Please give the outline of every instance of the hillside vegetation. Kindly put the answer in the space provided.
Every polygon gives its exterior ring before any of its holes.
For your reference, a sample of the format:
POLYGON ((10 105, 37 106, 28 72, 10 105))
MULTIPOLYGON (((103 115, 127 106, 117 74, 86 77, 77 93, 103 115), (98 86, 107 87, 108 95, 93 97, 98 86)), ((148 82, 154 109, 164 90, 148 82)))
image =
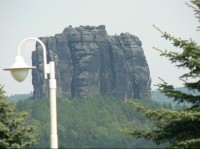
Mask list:
MULTIPOLYGON (((131 136, 126 135, 119 131, 119 129, 127 127, 141 130, 142 129, 148 130, 151 129, 151 124, 144 116, 139 113, 131 106, 123 101, 110 97, 104 97, 96 96, 94 97, 88 97, 84 99, 68 98, 59 98, 57 103, 58 115, 58 129, 59 145, 60 147, 77 148, 131 148, 149 148, 162 147, 156 145, 150 141, 147 141, 143 139, 135 139, 131 136)), ((38 126, 38 130, 40 137, 38 144, 33 147, 42 147, 49 148, 50 127, 49 118, 49 99, 41 99, 35 100, 29 99, 19 101, 16 106, 18 111, 30 111, 29 122, 38 126)), ((152 100, 138 100, 138 102, 153 108, 171 108, 169 104, 161 104, 152 100)))

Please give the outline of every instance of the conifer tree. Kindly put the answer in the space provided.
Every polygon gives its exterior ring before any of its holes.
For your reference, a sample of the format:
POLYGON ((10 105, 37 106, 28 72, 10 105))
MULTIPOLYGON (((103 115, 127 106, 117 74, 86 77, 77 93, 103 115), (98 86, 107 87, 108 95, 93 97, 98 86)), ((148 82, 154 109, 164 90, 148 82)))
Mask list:
MULTIPOLYGON (((187 109, 178 110, 160 109, 150 109, 138 103, 133 101, 129 101, 137 110, 144 113, 153 123, 153 127, 151 131, 129 129, 127 128, 121 130, 127 134, 128 134, 138 138, 142 137, 144 138, 153 140, 156 144, 167 143, 169 148, 200 148, 200 95, 193 95, 184 93, 175 89, 173 85, 168 84, 168 83, 161 79, 163 83, 158 84, 158 90, 167 96, 172 98, 179 103, 183 103, 187 102, 189 106, 187 109)), ((157 48, 153 48, 161 52, 160 55, 166 57, 179 68, 184 68, 188 69, 188 72, 180 76, 180 78, 183 82, 184 87, 190 90, 200 91, 200 47, 197 42, 193 41, 192 39, 188 40, 184 40, 180 38, 177 38, 165 32, 162 32, 161 30, 154 26, 162 35, 166 40, 172 41, 173 46, 180 48, 181 52, 164 51, 157 48), (191 78, 196 81, 187 81, 191 78)), ((200 0, 192 0, 191 4, 187 4, 188 6, 193 8, 196 16, 200 23, 200 0)))
POLYGON ((31 146, 32 144, 36 142, 36 136, 34 132, 34 126, 30 125, 27 124, 25 120, 27 113, 25 112, 18 112, 14 111, 16 106, 10 103, 9 103, 5 96, 5 93, 2 86, 0 84, 0 148, 8 148, 6 149, 13 148, 13 149, 20 148, 27 148, 31 146))

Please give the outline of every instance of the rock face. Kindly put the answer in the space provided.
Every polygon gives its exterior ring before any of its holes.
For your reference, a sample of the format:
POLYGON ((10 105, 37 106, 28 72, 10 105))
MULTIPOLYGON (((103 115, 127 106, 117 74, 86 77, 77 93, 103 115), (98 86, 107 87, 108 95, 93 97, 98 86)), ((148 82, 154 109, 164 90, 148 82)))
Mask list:
MULTIPOLYGON (((103 25, 95 27, 93 26, 82 26, 74 28, 70 26, 64 29, 63 33, 48 37, 39 37, 44 43, 47 49, 47 61, 55 61, 57 85, 57 96, 71 96, 82 97, 94 95, 111 95, 121 99, 130 98, 134 98, 141 99, 150 97, 150 88, 151 82, 149 68, 142 47, 141 41, 135 36, 128 33, 123 33, 114 36, 108 35, 103 25)), ((44 80, 43 73, 43 59, 41 46, 36 42, 36 50, 32 54, 32 64, 37 67, 32 73, 32 83, 34 87, 34 93, 33 91, 34 98, 48 97, 48 80, 44 80)))

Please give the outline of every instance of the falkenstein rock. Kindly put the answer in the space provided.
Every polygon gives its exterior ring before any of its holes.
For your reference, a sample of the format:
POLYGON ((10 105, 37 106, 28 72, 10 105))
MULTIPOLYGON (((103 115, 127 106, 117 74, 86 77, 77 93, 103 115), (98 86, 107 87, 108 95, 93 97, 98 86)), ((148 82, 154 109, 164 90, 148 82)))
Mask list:
MULTIPOLYGON (((81 26, 73 28, 72 26, 65 28, 63 32, 54 36, 46 37, 39 37, 44 43, 47 49, 47 57, 48 61, 55 61, 57 85, 57 96, 73 96, 82 98, 86 96, 99 95, 103 95, 114 96, 120 99, 132 98, 143 99, 148 99, 150 96, 150 89, 151 81, 149 68, 142 47, 142 43, 137 36, 127 33, 122 33, 119 35, 108 35, 103 24, 99 26, 81 26)), ((36 50, 32 54, 32 64, 38 68, 32 71, 32 83, 34 88, 33 97, 38 98, 47 97, 49 93, 48 90, 48 80, 44 80, 43 73, 43 63, 42 48, 40 44, 36 43, 36 50)))

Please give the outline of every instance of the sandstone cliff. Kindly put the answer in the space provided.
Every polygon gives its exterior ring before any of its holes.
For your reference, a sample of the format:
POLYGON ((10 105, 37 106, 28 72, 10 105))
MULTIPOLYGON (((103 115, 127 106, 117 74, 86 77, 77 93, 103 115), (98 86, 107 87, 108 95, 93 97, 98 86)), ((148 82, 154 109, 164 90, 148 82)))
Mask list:
MULTIPOLYGON (((103 25, 101 25, 96 27, 92 26, 69 27, 65 28, 63 32, 54 36, 46 37, 39 37, 43 41, 47 48, 47 53, 48 61, 55 60, 56 68, 57 90, 58 96, 72 96, 83 97, 93 95, 112 95, 120 99, 129 98, 150 98, 150 88, 151 82, 149 68, 142 47, 141 41, 135 36, 128 33, 123 33, 114 36, 108 35, 103 25)), ((39 98, 48 96, 48 81, 43 78, 42 50, 40 45, 36 42, 36 50, 32 54, 32 64, 37 67, 32 73, 32 81, 34 88, 34 93, 33 91, 34 98, 39 98)))

